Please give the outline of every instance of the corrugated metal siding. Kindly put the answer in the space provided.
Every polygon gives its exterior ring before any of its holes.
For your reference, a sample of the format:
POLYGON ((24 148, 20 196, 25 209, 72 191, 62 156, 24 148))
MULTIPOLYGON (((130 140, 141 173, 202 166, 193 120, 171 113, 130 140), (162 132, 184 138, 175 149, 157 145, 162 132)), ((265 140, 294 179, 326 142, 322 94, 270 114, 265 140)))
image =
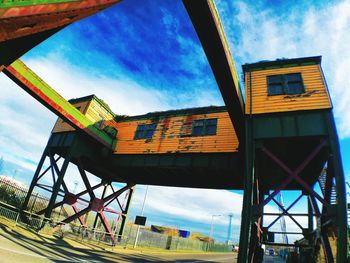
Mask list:
POLYGON ((142 120, 126 121, 117 123, 117 127, 118 131, 116 148, 115 153, 120 154, 160 153, 175 153, 179 152, 184 153, 219 152, 238 152, 238 141, 232 125, 231 121, 227 112, 214 113, 171 117, 159 117, 157 127, 152 139, 142 139, 134 140, 135 132, 138 124, 148 124, 153 122, 150 120, 142 120), (206 136, 191 136, 193 120, 204 119, 209 119, 212 118, 218 118, 216 135, 206 136))
MULTIPOLYGON (((320 67, 320 65, 309 65, 305 66, 300 66, 285 68, 280 68, 257 71, 251 71, 252 89, 252 98, 253 102, 252 107, 252 114, 279 112, 302 110, 324 109, 331 108, 331 102, 323 78, 320 67), (305 93, 296 95, 281 95, 267 96, 267 81, 266 77, 270 75, 285 74, 289 73, 301 73, 303 80, 305 89, 305 93)), ((250 114, 250 84, 249 71, 245 75, 246 97, 246 114, 250 114)))
POLYGON ((99 103, 95 100, 92 100, 89 105, 85 114, 85 115, 90 121, 94 123, 96 127, 101 127, 102 125, 103 120, 109 120, 113 119, 113 115, 112 115, 99 103))

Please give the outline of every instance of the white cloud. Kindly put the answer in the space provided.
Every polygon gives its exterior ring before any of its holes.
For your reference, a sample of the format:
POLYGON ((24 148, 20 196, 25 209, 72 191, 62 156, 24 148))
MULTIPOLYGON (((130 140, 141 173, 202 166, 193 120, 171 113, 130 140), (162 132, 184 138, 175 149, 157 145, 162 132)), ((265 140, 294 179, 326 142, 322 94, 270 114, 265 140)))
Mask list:
MULTIPOLYGON (((237 225, 241 223, 238 219, 240 216, 242 205, 242 195, 225 190, 203 189, 168 187, 150 186, 147 199, 147 208, 153 212, 193 221, 211 223, 211 216, 219 214, 224 215, 233 214, 234 218, 233 223, 237 225)), ((135 197, 134 203, 139 206, 143 200, 144 190, 135 197)), ((227 224, 227 219, 217 218, 216 220, 217 224, 227 224)), ((139 191, 137 187, 137 192, 139 191)))

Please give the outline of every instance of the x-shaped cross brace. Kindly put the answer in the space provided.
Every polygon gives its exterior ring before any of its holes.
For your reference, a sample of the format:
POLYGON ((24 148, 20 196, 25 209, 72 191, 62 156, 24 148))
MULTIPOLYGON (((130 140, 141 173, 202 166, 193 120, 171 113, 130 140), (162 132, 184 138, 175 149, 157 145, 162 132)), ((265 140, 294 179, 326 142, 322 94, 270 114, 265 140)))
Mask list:
POLYGON ((316 197, 320 202, 327 206, 327 202, 308 185, 299 175, 304 169, 319 152, 326 144, 326 142, 323 138, 319 144, 309 155, 294 171, 290 169, 287 165, 265 147, 262 147, 262 151, 268 156, 284 170, 289 176, 275 189, 273 193, 268 196, 259 206, 259 211, 261 211, 261 208, 274 198, 274 196, 278 194, 278 192, 285 188, 293 179, 297 181, 304 189, 312 195, 316 197))

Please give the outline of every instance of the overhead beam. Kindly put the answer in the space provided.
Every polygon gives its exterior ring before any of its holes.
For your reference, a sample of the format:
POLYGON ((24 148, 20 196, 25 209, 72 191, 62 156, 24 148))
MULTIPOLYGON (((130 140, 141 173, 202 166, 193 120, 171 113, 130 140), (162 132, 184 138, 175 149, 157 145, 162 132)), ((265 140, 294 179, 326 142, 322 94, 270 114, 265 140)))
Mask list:
POLYGON ((22 88, 46 107, 75 128, 84 132, 109 148, 113 148, 114 140, 103 131, 94 126, 94 123, 88 119, 78 110, 51 87, 40 78, 20 60, 17 60, 3 70, 4 73, 22 88))
POLYGON ((193 24, 208 60, 220 90, 238 138, 240 142, 243 142, 244 124, 244 103, 241 92, 238 77, 221 22, 213 0, 183 0, 183 3, 193 24))

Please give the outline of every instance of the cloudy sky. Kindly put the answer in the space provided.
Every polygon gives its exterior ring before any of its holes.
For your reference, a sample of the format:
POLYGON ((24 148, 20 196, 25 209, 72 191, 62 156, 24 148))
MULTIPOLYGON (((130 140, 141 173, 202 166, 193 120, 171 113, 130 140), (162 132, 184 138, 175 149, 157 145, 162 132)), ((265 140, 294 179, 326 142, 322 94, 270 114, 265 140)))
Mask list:
MULTIPOLYGON (((69 26, 29 52, 21 59, 67 99, 94 94, 106 101, 115 113, 132 115, 170 109, 223 104, 217 85, 197 37, 181 1, 175 0, 148 1, 142 0, 125 0, 119 4, 94 16, 69 26)), ((240 1, 218 0, 216 2, 239 74, 242 64, 285 57, 289 58, 322 55, 322 64, 332 98, 341 146, 346 177, 350 181, 350 113, 347 108, 350 103, 349 75, 350 55, 350 1, 240 1)), ((0 73, 0 84, 2 91, 0 95, 0 155, 6 160, 4 173, 26 183, 30 182, 34 170, 45 146, 56 117, 8 79, 0 73)), ((234 215, 233 239, 237 242, 242 196, 240 192, 210 190, 163 188, 151 186, 144 213, 149 217, 149 223, 169 225, 209 234, 212 215, 234 215)), ((214 217, 214 236, 222 240, 226 238, 228 216, 214 217)), ((132 215, 139 213, 145 188, 138 185, 132 208, 132 215)), ((287 196, 286 205, 290 203, 287 196)))

